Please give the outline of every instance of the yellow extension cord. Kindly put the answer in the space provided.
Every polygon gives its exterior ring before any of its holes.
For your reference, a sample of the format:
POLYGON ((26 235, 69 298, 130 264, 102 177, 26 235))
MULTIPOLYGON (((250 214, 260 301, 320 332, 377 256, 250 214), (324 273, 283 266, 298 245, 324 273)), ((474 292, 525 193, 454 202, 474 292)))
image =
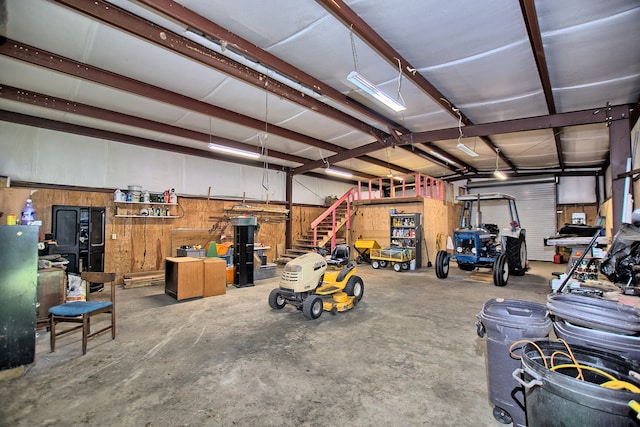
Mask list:
MULTIPOLYGON (((569 345, 562 339, 557 340, 562 342, 567 349, 568 353, 557 351, 550 356, 551 367, 549 367, 545 356, 541 348, 535 342, 528 340, 520 340, 512 343, 509 349, 510 356, 516 359, 521 359, 521 356, 514 353, 513 351, 516 346, 528 343, 533 345, 540 354, 545 368, 555 372, 559 369, 570 368, 575 368, 578 372, 576 379, 584 381, 583 370, 591 371, 600 374, 608 380, 600 384, 600 386, 617 390, 627 390, 634 393, 640 393, 640 388, 626 381, 619 380, 608 373, 597 368, 586 365, 582 365, 577 362, 569 345), (554 365, 554 359, 556 355, 563 355, 571 360, 573 364, 566 364, 554 365)), ((632 402, 639 406, 636 402, 632 401, 628 404, 637 411, 637 409, 632 406, 632 402)))

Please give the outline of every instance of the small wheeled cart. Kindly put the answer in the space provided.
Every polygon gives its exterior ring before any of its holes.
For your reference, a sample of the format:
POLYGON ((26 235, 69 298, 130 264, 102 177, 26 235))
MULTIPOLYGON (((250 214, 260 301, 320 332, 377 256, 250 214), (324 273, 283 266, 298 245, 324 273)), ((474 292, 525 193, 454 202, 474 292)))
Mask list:
POLYGON ((378 244, 376 240, 367 240, 359 239, 355 241, 354 247, 359 254, 356 258, 356 263, 360 264, 364 262, 371 263, 370 251, 374 249, 380 249, 380 245, 378 244))
POLYGON ((388 248, 374 249, 370 251, 371 264, 374 269, 383 268, 390 264, 396 272, 409 269, 410 263, 414 256, 412 250, 406 248, 392 247, 386 247, 388 248))

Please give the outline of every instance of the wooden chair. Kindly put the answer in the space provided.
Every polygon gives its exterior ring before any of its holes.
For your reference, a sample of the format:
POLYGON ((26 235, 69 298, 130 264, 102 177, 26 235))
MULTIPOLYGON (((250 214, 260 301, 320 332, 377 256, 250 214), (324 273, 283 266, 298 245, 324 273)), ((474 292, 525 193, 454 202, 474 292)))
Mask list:
MULTIPOLYGON (((87 350, 87 342, 89 338, 111 329, 112 333, 112 339, 115 339, 116 331, 115 304, 115 273, 91 272, 83 272, 80 277, 87 282, 86 301, 70 302, 49 308, 50 330, 50 336, 51 352, 55 352, 55 342, 57 337, 82 328, 82 345, 83 355, 85 355, 87 350), (89 283, 101 283, 105 285, 110 284, 110 299, 90 301, 89 283), (90 317, 102 313, 111 313, 111 324, 93 332, 90 331, 90 317), (56 324, 64 322, 75 323, 81 324, 56 333, 56 324)), ((109 292, 101 292, 100 295, 109 295, 109 292)))

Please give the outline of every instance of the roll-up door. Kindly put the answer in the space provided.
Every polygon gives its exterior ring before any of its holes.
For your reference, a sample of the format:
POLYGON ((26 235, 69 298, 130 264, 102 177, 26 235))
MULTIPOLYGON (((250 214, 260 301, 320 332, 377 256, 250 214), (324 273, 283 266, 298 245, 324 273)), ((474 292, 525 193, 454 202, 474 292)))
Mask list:
MULTIPOLYGON (((552 261, 555 253, 554 246, 544 246, 544 237, 556 235, 556 183, 552 182, 530 183, 523 185, 485 185, 469 188, 469 193, 475 194, 480 193, 504 193, 512 195, 516 198, 518 211, 522 228, 526 229, 526 237, 528 256, 528 260, 552 261)), ((505 205, 487 204, 481 206, 483 218, 500 218, 502 222, 498 224, 501 228, 508 224, 508 209, 505 205)))

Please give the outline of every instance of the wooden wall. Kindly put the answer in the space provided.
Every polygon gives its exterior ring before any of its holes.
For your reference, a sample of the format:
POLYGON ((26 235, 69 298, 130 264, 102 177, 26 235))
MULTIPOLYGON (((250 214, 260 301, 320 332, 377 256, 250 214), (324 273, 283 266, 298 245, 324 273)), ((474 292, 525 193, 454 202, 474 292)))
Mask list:
MULTIPOLYGON (((176 256, 176 248, 182 245, 203 245, 212 240, 219 241, 222 234, 226 234, 227 240, 234 242, 233 229, 228 220, 229 215, 236 216, 245 215, 241 212, 235 213, 230 210, 240 202, 187 198, 178 197, 179 207, 172 207, 180 218, 116 218, 112 192, 62 190, 58 189, 29 189, 28 188, 2 188, 2 201, 11 206, 4 210, 14 210, 19 219, 20 209, 31 192, 37 219, 42 221, 41 233, 51 233, 52 228, 51 207, 55 205, 106 207, 105 246, 105 271, 116 271, 119 281, 124 273, 160 270, 164 269, 164 259, 168 256, 176 256)), ((265 253, 268 262, 272 262, 276 257, 276 248, 279 243, 284 244, 285 222, 272 219, 273 215, 264 215, 257 213, 260 230, 256 233, 255 242, 273 247, 265 253)), ((266 207, 268 205, 252 204, 254 208, 266 207)))
MULTIPOLYGON (((18 216, 26 198, 31 194, 36 212, 36 219, 42 221, 41 233, 50 233, 52 228, 51 207, 55 205, 106 207, 105 248, 105 271, 116 271, 119 282, 125 273, 163 270, 166 256, 176 256, 176 249, 183 245, 204 245, 210 241, 219 241, 223 234, 233 243, 233 229, 228 220, 229 216, 247 215, 231 210, 240 202, 179 197, 179 207, 171 208, 180 218, 114 218, 116 208, 112 192, 59 189, 13 187, 0 189, 0 206, 16 206, 4 210, 13 209, 18 216)), ((446 239, 457 223, 458 211, 456 206, 432 200, 416 200, 412 202, 357 206, 350 231, 340 236, 352 246, 357 239, 375 239, 383 246, 388 246, 390 225, 389 214, 391 207, 401 212, 415 212, 423 214, 424 235, 428 249, 429 259, 434 262, 438 237, 446 239)), ((272 247, 265 253, 268 262, 273 262, 285 246, 285 232, 286 222, 278 215, 256 213, 260 226, 254 241, 272 247)), ((325 211, 325 206, 294 206, 289 215, 292 225, 294 240, 307 232, 310 223, 325 211)), ((265 204, 251 204, 256 209, 275 206, 265 204)), ((427 266, 427 252, 423 247, 423 266, 427 266)))

